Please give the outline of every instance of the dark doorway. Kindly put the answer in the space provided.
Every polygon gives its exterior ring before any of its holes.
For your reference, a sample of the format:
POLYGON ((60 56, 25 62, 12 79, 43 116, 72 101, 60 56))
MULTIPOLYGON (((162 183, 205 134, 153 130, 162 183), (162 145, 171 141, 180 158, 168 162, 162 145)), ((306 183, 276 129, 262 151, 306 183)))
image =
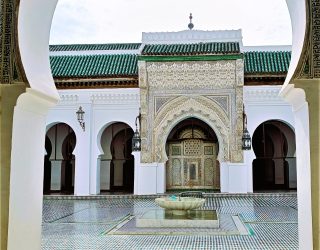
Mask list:
POLYGON ((253 187, 254 191, 263 190, 283 190, 296 189, 296 172, 295 149, 295 137, 294 133, 290 127, 284 123, 276 120, 272 120, 263 123, 257 128, 253 135, 252 143, 256 158, 253 162, 253 187))
POLYGON ((114 136, 111 144, 111 148, 112 156, 110 177, 111 177, 110 183, 110 187, 111 191, 116 191, 121 190, 129 192, 133 192, 134 176, 134 158, 132 154, 132 148, 131 143, 133 135, 133 131, 130 127, 122 130, 114 136), (122 182, 120 176, 122 171, 122 182), (116 168, 121 168, 121 170, 116 168))
POLYGON ((52 151, 52 144, 48 136, 46 136, 45 141, 45 146, 46 154, 44 158, 44 170, 43 189, 43 193, 46 194, 50 193, 51 175, 51 165, 50 158, 52 151))
POLYGON ((73 194, 74 192, 74 183, 75 161, 75 156, 73 155, 73 151, 75 147, 76 141, 76 137, 74 132, 70 130, 69 129, 68 135, 63 142, 62 147, 63 162, 62 163, 62 172, 61 187, 61 192, 69 194, 73 194))
POLYGON ((134 158, 132 154, 132 144, 133 130, 127 124, 123 123, 114 123, 105 129, 102 135, 101 141, 101 145, 105 154, 101 156, 100 179, 101 192, 118 192, 133 193, 134 183, 134 158))
POLYGON ((64 123, 58 123, 49 129, 46 134, 45 144, 46 154, 44 158, 44 181, 43 190, 44 194, 56 193, 73 194, 74 192, 74 184, 75 162, 75 157, 72 153, 75 147, 76 143, 76 137, 74 132, 70 126, 64 123))

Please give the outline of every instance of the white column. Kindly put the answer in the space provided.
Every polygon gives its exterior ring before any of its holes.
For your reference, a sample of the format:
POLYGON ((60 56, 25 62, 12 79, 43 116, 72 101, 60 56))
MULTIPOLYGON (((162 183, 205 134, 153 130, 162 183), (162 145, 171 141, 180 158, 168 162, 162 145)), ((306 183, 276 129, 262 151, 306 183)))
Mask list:
POLYGON ((158 163, 157 170, 157 193, 160 194, 161 194, 165 193, 166 189, 166 180, 165 163, 158 163))
POLYGON ((25 249, 31 249, 36 250, 41 248, 42 203, 43 191, 44 154, 46 115, 49 108, 55 105, 57 100, 44 95, 31 89, 27 89, 27 92, 21 95, 18 99, 17 104, 14 110, 12 137, 11 166, 10 181, 9 221, 8 236, 8 249, 12 250, 25 249))
POLYGON ((220 190, 222 193, 227 192, 229 192, 229 167, 227 162, 220 162, 220 190))
POLYGON ((134 157, 134 195, 138 195, 139 193, 139 176, 140 162, 140 158, 141 152, 137 151, 133 151, 135 152, 132 152, 132 154, 134 157))
POLYGON ((251 150, 244 151, 244 161, 246 165, 247 169, 247 191, 248 193, 252 193, 253 191, 253 169, 252 165, 254 158, 255 160, 255 155, 252 147, 251 150))
POLYGON ((51 183, 50 187, 51 191, 57 191, 61 190, 61 161, 51 161, 51 183))
POLYGON ((310 162, 309 117, 308 103, 306 102, 304 90, 295 88, 290 83, 286 88, 282 90, 281 95, 289 102, 293 105, 293 109, 295 121, 296 150, 297 168, 297 185, 298 207, 298 222, 299 244, 299 249, 313 249, 312 226, 312 218, 311 195, 311 169, 310 162))
MULTIPOLYGON (((85 127, 85 131, 81 128, 79 124, 75 129, 76 137, 76 147, 74 151, 75 159, 75 186, 74 195, 90 195, 90 186, 89 186, 91 178, 92 171, 90 171, 91 166, 90 162, 91 150, 90 151, 91 146, 91 142, 90 138, 91 134, 91 104, 81 104, 83 111, 85 112, 84 117, 85 127)), ((77 119, 76 114, 75 115, 75 119, 77 119)), ((94 181, 94 186, 96 183, 94 181)), ((96 179, 96 173, 95 176, 96 179)))

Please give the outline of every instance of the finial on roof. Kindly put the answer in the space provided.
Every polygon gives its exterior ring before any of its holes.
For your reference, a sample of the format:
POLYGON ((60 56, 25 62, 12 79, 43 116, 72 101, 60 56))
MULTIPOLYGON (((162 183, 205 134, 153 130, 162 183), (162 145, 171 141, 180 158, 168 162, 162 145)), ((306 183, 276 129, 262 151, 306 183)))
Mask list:
POLYGON ((190 21, 190 24, 189 22, 188 27, 191 31, 193 29, 194 25, 192 22, 192 17, 193 19, 192 14, 191 12, 189 17, 190 21))

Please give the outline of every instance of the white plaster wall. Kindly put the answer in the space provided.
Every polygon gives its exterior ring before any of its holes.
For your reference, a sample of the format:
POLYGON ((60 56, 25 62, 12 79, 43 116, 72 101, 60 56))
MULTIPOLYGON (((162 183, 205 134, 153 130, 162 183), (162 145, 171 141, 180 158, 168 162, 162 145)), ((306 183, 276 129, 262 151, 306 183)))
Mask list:
POLYGON ((62 100, 58 104, 57 106, 49 110, 46 123, 48 128, 57 123, 66 123, 72 128, 75 133, 76 137, 76 145, 73 154, 75 155, 74 194, 77 195, 89 195, 89 181, 88 177, 90 173, 90 132, 91 128, 90 125, 91 108, 89 104, 84 102, 83 103, 79 103, 72 101, 67 102, 62 100), (85 119, 86 127, 84 132, 79 124, 77 120, 76 112, 80 106, 82 106, 85 113, 85 119))
POLYGON ((93 114, 91 122, 92 122, 92 133, 91 138, 92 142, 91 153, 91 161, 90 184, 90 194, 98 194, 100 191, 100 169, 96 167, 96 164, 98 156, 104 154, 104 150, 101 146, 101 138, 103 133, 108 126, 114 123, 119 122, 125 123, 135 130, 135 122, 136 118, 139 114, 140 100, 139 89, 131 88, 133 89, 108 89, 97 91, 91 91, 91 95, 95 95, 95 99, 92 102, 92 106, 93 114))
MULTIPOLYGON (((247 117, 248 125, 247 123, 248 130, 252 138, 254 132, 259 125, 266 121, 271 120, 278 120, 283 122, 294 130, 294 117, 292 109, 292 105, 283 100, 279 95, 279 91, 281 90, 281 86, 264 86, 244 86, 244 102, 245 110, 247 117)), ((234 185, 244 192, 253 192, 252 169, 252 161, 256 158, 252 147, 250 151, 245 151, 244 160, 244 165, 241 167, 242 171, 241 175, 246 176, 246 184, 242 182, 242 180, 234 178, 236 183, 231 184, 229 179, 230 191, 236 189, 230 185, 234 185), (243 174, 246 172, 246 175, 243 174)), ((238 171, 236 174, 240 174, 238 171)), ((225 189, 226 191, 229 189, 225 189)))
MULTIPOLYGON (((294 118, 291 105, 279 97, 279 91, 281 90, 281 86, 244 86, 244 104, 248 122, 247 126, 251 137, 258 126, 262 123, 269 120, 278 120, 282 121, 294 129, 294 118)), ((221 192, 236 193, 242 193, 253 192, 252 167, 252 161, 256 158, 253 149, 244 152, 244 163, 237 163, 221 162, 220 167, 221 192)))
MULTIPOLYGON (((68 124, 74 131, 76 135, 76 146, 74 150, 74 154, 76 159, 75 168, 75 195, 83 195, 96 194, 100 193, 100 167, 99 156, 104 154, 101 144, 101 137, 106 128, 111 124, 117 122, 122 122, 127 124, 135 131, 135 120, 139 113, 139 89, 97 89, 91 90, 60 90, 59 93, 61 100, 56 107, 50 109, 47 119, 47 126, 61 122, 68 124), (82 130, 77 120, 76 112, 81 105, 85 112, 84 116, 85 126, 85 131, 82 130)), ((104 183, 105 187, 109 184, 104 183)))

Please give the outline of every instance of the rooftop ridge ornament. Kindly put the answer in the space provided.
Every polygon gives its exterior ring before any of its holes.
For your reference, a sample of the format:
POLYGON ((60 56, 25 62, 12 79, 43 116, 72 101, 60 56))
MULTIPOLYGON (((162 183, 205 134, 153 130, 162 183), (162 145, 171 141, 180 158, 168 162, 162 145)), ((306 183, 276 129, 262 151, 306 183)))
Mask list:
POLYGON ((189 17, 190 21, 190 24, 189 22, 188 27, 191 31, 193 29, 194 25, 192 22, 192 17, 193 19, 192 14, 191 12, 189 17))

